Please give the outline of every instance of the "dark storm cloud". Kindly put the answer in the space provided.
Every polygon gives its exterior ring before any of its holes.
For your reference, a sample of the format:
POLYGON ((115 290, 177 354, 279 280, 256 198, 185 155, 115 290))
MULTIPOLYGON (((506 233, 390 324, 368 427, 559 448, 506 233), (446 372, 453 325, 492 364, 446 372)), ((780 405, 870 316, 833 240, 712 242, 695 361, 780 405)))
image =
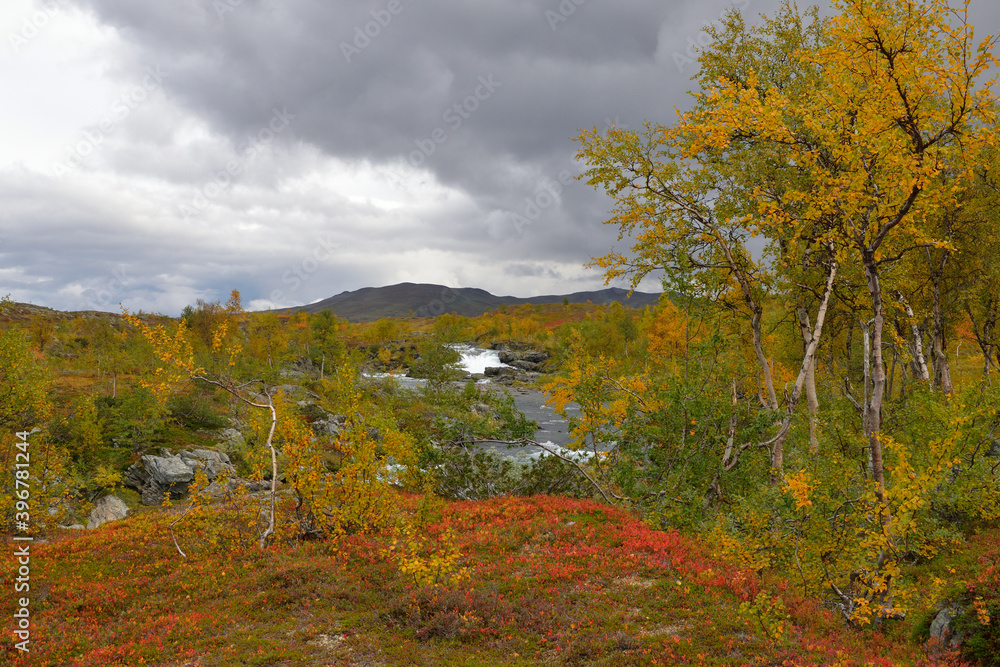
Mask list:
MULTIPOLYGON (((411 157, 445 182, 482 196, 496 197, 507 178, 504 162, 544 174, 546 168, 565 168, 576 147, 568 140, 580 130, 617 118, 636 125, 643 119, 669 121, 675 104, 682 104, 692 71, 679 71, 672 58, 656 60, 661 28, 676 41, 669 51, 683 52, 706 20, 715 19, 727 3, 682 3, 647 0, 624 3, 585 1, 484 2, 411 0, 362 2, 216 0, 140 3, 118 0, 86 0, 104 22, 118 28, 136 50, 135 61, 160 63, 170 74, 167 91, 235 141, 256 129, 275 107, 286 107, 297 116, 288 140, 304 140, 335 156, 380 161, 411 157), (444 142, 433 143, 434 130, 444 142)), ((738 3, 756 9, 749 0, 738 3)))
MULTIPOLYGON (((616 230, 603 225, 610 202, 574 177, 583 168, 574 161, 580 129, 673 122, 676 107, 688 106, 697 42, 706 43, 705 25, 735 5, 750 19, 777 11, 779 0, 627 0, 372 0, 71 0, 118 33, 123 50, 104 67, 125 88, 141 81, 150 67, 162 69, 162 100, 137 108, 75 175, 54 186, 27 175, 0 173, 0 198, 8 205, 0 218, 9 236, 33 240, 2 280, 22 294, 64 307, 76 307, 82 291, 104 287, 121 266, 134 279, 121 295, 172 312, 201 295, 219 299, 237 284, 247 300, 306 303, 349 289, 408 280, 477 287, 523 296, 598 287, 601 274, 580 268, 593 256, 606 253, 615 242, 616 230), (333 182, 337 170, 378 175, 376 189, 356 196, 333 182), (268 136, 275 114, 284 114, 289 123, 268 136), (71 183, 80 174, 97 178, 97 185, 71 183), (334 248, 317 261, 327 243, 334 248)), ((976 0, 972 16, 980 35, 998 31, 1000 8, 976 0)), ((0 240, 0 254, 6 257, 12 242, 0 240)))
MULTIPOLYGON (((669 123, 676 105, 683 105, 693 67, 681 68, 675 55, 689 51, 705 22, 715 19, 732 3, 667 3, 651 0, 622 3, 576 0, 520 2, 400 1, 353 2, 220 0, 138 3, 122 0, 80 0, 125 38, 135 63, 155 63, 169 73, 164 84, 165 95, 238 145, 278 108, 295 116, 289 129, 275 140, 280 146, 302 142, 340 160, 361 160, 402 176, 397 187, 429 170, 439 183, 467 194, 473 205, 462 212, 424 220, 425 232, 391 236, 394 241, 450 252, 480 254, 497 264, 496 276, 513 275, 501 263, 521 261, 580 264, 608 249, 616 234, 601 225, 609 205, 603 196, 574 180, 562 187, 561 196, 523 226, 512 223, 554 182, 580 169, 572 160, 578 146, 570 140, 583 128, 638 125, 645 119, 669 123)), ((177 169, 177 152, 166 137, 153 157, 129 149, 115 153, 117 165, 180 181, 206 179, 219 164, 203 154, 189 156, 189 169, 177 169)), ((559 276, 555 269, 531 275, 559 276)), ((137 75, 123 66, 123 78, 137 75)))

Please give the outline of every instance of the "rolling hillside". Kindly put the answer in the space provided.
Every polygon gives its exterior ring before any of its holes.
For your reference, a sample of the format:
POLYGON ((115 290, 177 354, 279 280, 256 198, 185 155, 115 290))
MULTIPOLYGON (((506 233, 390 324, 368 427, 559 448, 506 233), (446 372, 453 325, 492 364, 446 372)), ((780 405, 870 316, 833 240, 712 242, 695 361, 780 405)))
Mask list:
POLYGON ((446 313, 475 317, 503 305, 560 303, 566 298, 571 303, 590 303, 601 304, 619 302, 630 307, 640 308, 657 304, 660 294, 636 292, 629 297, 626 289, 613 288, 562 295, 544 295, 527 298, 494 295, 484 290, 473 288, 452 288, 430 284, 401 283, 393 286, 365 288, 347 292, 304 306, 282 310, 281 313, 302 311, 313 313, 328 309, 339 317, 358 322, 371 321, 386 317, 431 317, 446 313))

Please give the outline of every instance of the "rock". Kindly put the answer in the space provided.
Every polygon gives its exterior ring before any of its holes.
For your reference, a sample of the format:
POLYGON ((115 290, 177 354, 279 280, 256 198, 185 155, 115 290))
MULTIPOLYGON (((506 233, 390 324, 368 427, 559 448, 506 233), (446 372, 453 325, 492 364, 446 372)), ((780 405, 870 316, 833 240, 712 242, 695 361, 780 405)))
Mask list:
POLYGON ((952 622, 959 613, 959 609, 955 607, 945 607, 939 611, 932 621, 930 628, 930 640, 939 648, 957 648, 963 642, 963 638, 960 634, 954 633, 952 626, 952 622))
POLYGON ((497 350, 500 361, 505 364, 527 371, 540 371, 545 362, 549 359, 549 354, 544 351, 533 349, 523 344, 508 343, 504 344, 493 343, 493 348, 497 350))
POLYGON ((162 486, 167 486, 190 483, 194 478, 194 470, 179 456, 171 456, 167 457, 161 456, 145 455, 141 457, 146 469, 153 481, 162 486))
POLYGON ((86 528, 80 524, 73 524, 71 525, 59 525, 58 528, 66 530, 83 530, 86 528))
POLYGON ((171 499, 179 499, 186 494, 197 470, 201 469, 210 481, 224 474, 235 478, 236 471, 229 458, 225 453, 210 450, 199 449, 191 451, 184 451, 175 456, 165 449, 160 452, 165 456, 143 455, 142 465, 134 464, 126 471, 124 484, 140 492, 144 505, 160 505, 166 493, 170 494, 171 499))
POLYGON ((549 353, 542 351, 533 350, 524 353, 520 358, 524 361, 537 364, 542 364, 549 359, 549 353))
POLYGON ((311 426, 316 435, 321 436, 337 437, 340 433, 341 426, 346 422, 346 418, 340 415, 332 415, 323 419, 319 419, 313 422, 311 426))
POLYGON ((149 476, 144 467, 137 464, 132 464, 127 470, 123 481, 124 485, 138 490, 145 486, 149 480, 149 476))
POLYGON ((221 431, 219 435, 219 440, 220 444, 228 445, 232 444, 239 445, 243 445, 245 441, 242 433, 237 428, 228 428, 221 431))
POLYGON ((536 372, 528 371, 513 367, 489 367, 485 369, 485 376, 495 379, 496 383, 507 385, 516 382, 529 383, 533 383, 540 377, 540 373, 536 372))
POLYGON ((116 496, 112 495, 108 495, 99 499, 90 513, 88 518, 88 522, 86 528, 89 530, 95 529, 105 523, 122 519, 126 517, 129 511, 125 502, 116 496))
POLYGON ((202 468, 208 480, 213 480, 223 474, 235 477, 236 471, 229 458, 225 453, 200 449, 189 452, 185 451, 180 452, 179 456, 184 463, 194 471, 202 468))
POLYGON ((529 371, 539 371, 542 365, 541 363, 533 362, 525 360, 515 360, 509 363, 510 365, 520 370, 529 371))
POLYGON ((512 364, 512 362, 520 360, 520 357, 516 353, 506 348, 504 348, 499 351, 498 355, 501 362, 507 364, 512 364))

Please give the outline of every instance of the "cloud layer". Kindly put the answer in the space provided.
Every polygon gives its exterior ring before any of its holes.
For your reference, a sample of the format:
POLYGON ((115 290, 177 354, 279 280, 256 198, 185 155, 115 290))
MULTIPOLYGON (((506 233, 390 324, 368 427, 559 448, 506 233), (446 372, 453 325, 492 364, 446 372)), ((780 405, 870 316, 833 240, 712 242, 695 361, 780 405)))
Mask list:
MULTIPOLYGON (((616 230, 603 226, 610 203, 578 180, 573 138, 584 128, 672 121, 675 107, 684 107, 696 65, 689 60, 705 26, 734 3, 716 1, 466 0, 168 0, 138 3, 128 0, 10 0, 0 14, 7 41, 0 54, 0 72, 11 88, 0 118, 0 203, 0 294, 63 309, 144 309, 174 314, 197 298, 222 299, 236 287, 255 308, 309 303, 346 290, 405 281, 441 283, 521 296, 592 289, 602 284, 601 274, 583 265, 615 244, 616 230), (528 214, 532 224, 518 224, 512 214, 528 214)), ((734 5, 750 16, 775 12, 777 0, 739 0, 734 5)), ((980 34, 998 31, 998 9, 976 6, 980 34)))

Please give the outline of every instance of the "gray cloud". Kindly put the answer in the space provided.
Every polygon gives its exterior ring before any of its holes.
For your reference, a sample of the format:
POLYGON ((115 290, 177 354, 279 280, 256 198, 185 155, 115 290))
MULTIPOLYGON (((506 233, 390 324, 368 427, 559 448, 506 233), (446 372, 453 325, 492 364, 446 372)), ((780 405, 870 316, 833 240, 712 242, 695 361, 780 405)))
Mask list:
MULTIPOLYGON (((235 286, 256 306, 305 304, 348 289, 408 280, 477 287, 524 296, 597 287, 602 277, 581 265, 612 247, 617 231, 603 225, 610 203, 581 182, 564 178, 579 173, 572 137, 584 128, 672 121, 675 107, 685 107, 694 69, 676 59, 731 2, 550 0, 464 2, 457 0, 179 0, 138 3, 128 0, 71 0, 97 23, 116 30, 116 47, 100 61, 104 77, 125 92, 141 82, 151 66, 165 73, 159 88, 111 129, 93 153, 61 179, 13 163, 0 170, 0 222, 9 238, 0 242, 0 288, 18 298, 63 308, 78 308, 101 289, 130 306, 175 313, 198 297, 222 298, 235 286), (277 110, 290 116, 285 128, 265 136, 277 110), (535 204, 538 214, 520 226, 511 221, 535 204)), ((1000 11, 977 0, 973 18, 982 32, 998 32, 1000 11)), ((778 0, 739 0, 745 14, 774 13, 778 0)), ((42 46, 32 44, 16 57, 28 64, 42 46)), ((80 128, 93 132, 110 110, 80 128)))

